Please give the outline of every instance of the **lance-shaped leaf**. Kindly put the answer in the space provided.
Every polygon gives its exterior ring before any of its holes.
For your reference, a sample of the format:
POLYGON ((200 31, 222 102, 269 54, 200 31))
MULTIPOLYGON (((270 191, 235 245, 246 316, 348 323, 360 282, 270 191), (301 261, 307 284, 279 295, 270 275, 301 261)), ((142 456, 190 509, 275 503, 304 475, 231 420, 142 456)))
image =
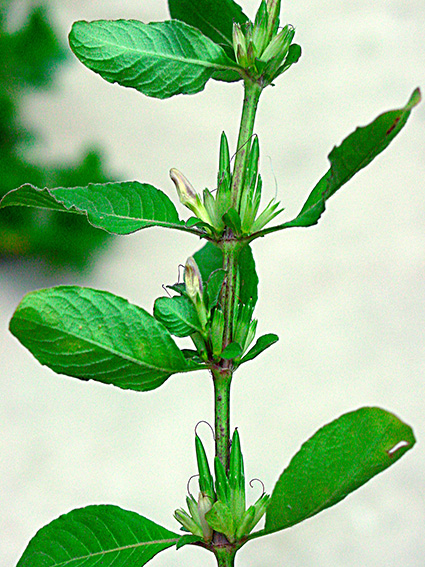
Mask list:
POLYGON ((385 149, 401 130, 405 124, 412 110, 421 100, 420 89, 415 89, 408 102, 403 108, 386 112, 377 117, 372 123, 364 127, 359 127, 342 142, 340 146, 335 146, 329 155, 331 167, 313 189, 297 217, 289 222, 257 232, 256 237, 289 227, 306 227, 316 224, 324 211, 326 201, 359 171, 366 166, 385 149))
POLYGON ((9 206, 25 206, 86 215, 90 223, 94 226, 115 234, 128 234, 148 227, 157 226, 189 231, 194 230, 186 227, 179 218, 175 206, 165 193, 148 184, 133 182, 115 182, 103 184, 90 184, 86 187, 42 189, 26 184, 6 194, 0 202, 0 209, 9 206))
POLYGON ((234 58, 233 41, 233 23, 244 24, 249 20, 238 4, 232 0, 197 0, 196 2, 192 0, 168 0, 170 14, 172 18, 182 21, 200 30, 204 35, 208 37, 214 42, 223 46, 230 57, 234 58))
POLYGON ((161 321, 171 334, 180 337, 185 337, 197 332, 202 333, 202 326, 200 322, 193 302, 187 296, 178 296, 174 297, 163 297, 156 299, 154 307, 154 315, 157 320, 161 321))
POLYGON ((188 363, 165 327, 144 310, 111 293, 87 288, 61 286, 54 288, 35 291, 26 295, 17 308, 10 323, 10 330, 39 361, 56 372, 85 380, 94 380, 126 389, 145 391, 157 388, 173 373, 188 371, 197 367, 188 363))
POLYGON ((273 491, 267 511, 264 530, 254 535, 255 537, 287 528, 302 521, 339 502, 370 479, 396 462, 414 445, 415 439, 411 428, 389 412, 375 407, 366 407, 346 414, 326 425, 304 444, 281 475, 273 491))
MULTIPOLYGON (((255 267, 255 263, 251 247, 247 244, 240 252, 238 260, 240 280, 240 287, 239 298, 245 305, 251 300, 254 307, 258 298, 258 278, 255 267)), ((211 276, 214 272, 223 268, 223 258, 221 250, 213 244, 209 242, 200 249, 193 256, 199 268, 204 284, 206 284, 211 276)))
POLYGON ((244 363, 255 358, 256 357, 279 340, 279 338, 276 334, 270 333, 259 337, 255 344, 243 357, 240 362, 240 364, 244 363))
POLYGON ((122 567, 132 565, 143 566, 158 553, 176 544, 179 540, 180 536, 136 513, 111 505, 95 505, 75 510, 56 519, 37 532, 22 555, 17 567, 85 567, 106 566, 122 567))
POLYGON ((135 20, 119 20, 115 21, 100 20, 91 22, 80 21, 73 24, 69 39, 71 48, 82 63, 111 83, 116 82, 125 87, 132 87, 148 96, 163 99, 179 94, 193 94, 203 90, 207 81, 217 73, 228 73, 238 69, 236 63, 228 58, 223 48, 204 35, 198 30, 182 22, 176 20, 146 24, 135 20))

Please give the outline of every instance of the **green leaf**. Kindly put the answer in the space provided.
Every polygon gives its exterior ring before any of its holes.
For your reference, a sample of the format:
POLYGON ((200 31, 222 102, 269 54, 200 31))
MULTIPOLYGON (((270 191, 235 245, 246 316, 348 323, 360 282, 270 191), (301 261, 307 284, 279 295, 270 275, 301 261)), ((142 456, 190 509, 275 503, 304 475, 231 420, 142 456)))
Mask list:
POLYGON ((339 502, 370 479, 396 462, 414 445, 415 439, 411 428, 389 412, 375 407, 366 407, 346 414, 323 427, 304 444, 281 475, 274 489, 267 509, 265 527, 258 535, 262 535, 287 528, 302 521, 339 502))
POLYGON ((225 277, 225 270, 219 269, 211 273, 206 287, 207 303, 208 309, 213 309, 218 304, 219 298, 224 281, 225 277))
POLYGON ((230 208, 223 216, 223 220, 228 227, 230 227, 235 234, 241 234, 242 232, 241 219, 239 214, 234 208, 230 208))
POLYGON ((266 334, 258 338, 255 344, 240 361, 240 364, 244 363, 255 358, 256 357, 279 340, 279 338, 277 335, 270 333, 271 334, 266 334))
MULTIPOLYGON (((240 289, 239 298, 242 303, 246 304, 251 300, 255 306, 258 298, 258 277, 256 273, 255 263, 250 245, 245 245, 241 251, 238 260, 240 279, 240 289)), ((221 250, 213 244, 209 242, 193 255, 200 271, 204 285, 206 284, 213 273, 223 267, 223 258, 221 250)))
POLYGON ((169 0, 168 3, 171 17, 197 28, 214 42, 223 46, 227 54, 234 59, 233 41, 232 37, 233 33, 233 23, 245 24, 248 20, 240 6, 232 0, 169 0))
POLYGON ((255 263, 251 247, 247 244, 241 251, 239 255, 239 260, 240 288, 239 297, 242 303, 246 304, 251 301, 253 306, 257 303, 258 297, 258 277, 256 272, 255 263))
POLYGON ((236 529, 235 523, 230 508, 224 503, 218 500, 214 504, 212 508, 205 516, 206 519, 210 527, 217 531, 225 534, 229 541, 234 541, 234 536, 236 529))
POLYGON ((32 292, 25 296, 16 310, 10 323, 10 330, 39 361, 56 372, 85 380, 93 380, 131 390, 145 391, 157 388, 173 373, 189 371, 198 367, 187 362, 165 327, 144 310, 111 293, 85 288, 61 286, 32 292))
POLYGON ((202 248, 193 254, 193 257, 200 271, 204 286, 206 286, 209 279, 212 273, 223 268, 223 258, 221 250, 216 246, 210 242, 207 242, 202 248))
POLYGON ((190 534, 186 534, 186 535, 181 536, 176 545, 176 550, 180 549, 186 545, 198 543, 203 541, 203 538, 195 535, 190 534))
POLYGON ((241 354, 242 350, 242 347, 237 343, 235 342, 231 342, 233 343, 228 344, 222 352, 220 356, 224 359, 228 359, 229 360, 237 357, 241 354))
POLYGON ((83 567, 108 566, 121 567, 132 565, 143 566, 158 553, 176 544, 179 540, 180 536, 133 512, 124 510, 116 506, 108 505, 92 506, 74 510, 67 514, 61 516, 37 532, 22 555, 17 567, 83 567))
POLYGON ((202 328, 196 310, 192 301, 187 296, 179 296, 175 297, 163 297, 156 299, 154 307, 154 317, 161 322, 168 330, 172 334, 179 337, 185 337, 197 332, 202 332, 202 328))
POLYGON ((135 20, 119 20, 115 21, 100 20, 91 22, 81 21, 74 23, 69 38, 71 49, 84 65, 102 76, 106 81, 134 88, 148 96, 163 99, 179 94, 193 94, 203 90, 207 81, 217 73, 225 73, 237 70, 237 64, 227 57, 223 48, 204 35, 197 29, 177 20, 145 24, 135 20))
POLYGON ((179 219, 178 214, 174 205, 165 193, 148 184, 134 182, 116 182, 101 184, 90 184, 86 187, 40 189, 28 184, 7 193, 0 202, 0 209, 9 206, 26 206, 85 215, 90 223, 94 226, 115 234, 129 234, 147 227, 158 226, 183 230, 188 230, 179 219))
POLYGON ((297 217, 289 222, 257 232, 257 236, 291 227, 306 227, 316 224, 324 211, 326 201, 341 187, 385 149, 401 130, 407 121, 412 109, 421 101, 420 89, 415 89, 408 102, 403 108, 386 112, 377 117, 371 124, 358 128, 344 140, 340 146, 334 147, 329 156, 331 167, 318 183, 312 191, 297 217))

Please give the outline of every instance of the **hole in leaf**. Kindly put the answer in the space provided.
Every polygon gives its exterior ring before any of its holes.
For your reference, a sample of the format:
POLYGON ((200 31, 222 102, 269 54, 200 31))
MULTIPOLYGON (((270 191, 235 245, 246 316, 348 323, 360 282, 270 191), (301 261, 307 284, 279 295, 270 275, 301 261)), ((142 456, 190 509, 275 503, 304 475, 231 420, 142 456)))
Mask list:
POLYGON ((409 444, 407 441, 403 440, 399 442, 393 447, 389 450, 387 452, 390 457, 393 457, 395 453, 404 447, 409 446, 409 444))

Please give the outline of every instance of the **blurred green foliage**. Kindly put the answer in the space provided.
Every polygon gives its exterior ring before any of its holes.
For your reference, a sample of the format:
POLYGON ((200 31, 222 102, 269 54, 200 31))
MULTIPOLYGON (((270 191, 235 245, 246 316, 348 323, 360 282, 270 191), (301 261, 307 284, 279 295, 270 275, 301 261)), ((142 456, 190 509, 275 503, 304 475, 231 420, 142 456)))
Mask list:
MULTIPOLYGON (((30 183, 39 187, 83 186, 91 182, 103 183, 113 179, 106 173, 99 151, 92 149, 86 152, 80 162, 65 166, 61 165, 55 166, 32 163, 25 157, 26 149, 36 142, 36 136, 25 128, 20 118, 20 104, 25 93, 52 88, 55 74, 66 59, 67 53, 55 34, 45 9, 41 6, 32 9, 25 23, 20 29, 9 32, 7 26, 7 15, 10 2, 2 0, 0 8, 0 196, 25 183, 30 183)), ((40 256, 55 264, 70 265, 81 268, 87 265, 93 257, 93 252, 103 246, 109 237, 106 233, 92 227, 81 216, 16 207, 3 210, 0 214, 0 259, 26 255, 40 256)))

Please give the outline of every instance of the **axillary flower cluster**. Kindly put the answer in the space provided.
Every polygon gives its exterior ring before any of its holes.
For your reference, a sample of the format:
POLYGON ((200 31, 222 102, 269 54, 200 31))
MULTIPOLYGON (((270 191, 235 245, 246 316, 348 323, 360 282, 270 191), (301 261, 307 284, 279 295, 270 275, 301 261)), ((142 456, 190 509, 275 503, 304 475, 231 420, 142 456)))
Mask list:
MULTIPOLYGON (((227 138, 223 131, 221 138, 218 176, 216 191, 204 190, 202 199, 185 176, 176 169, 170 170, 170 175, 176 187, 180 202, 196 215, 187 221, 188 226, 196 226, 202 229, 211 240, 218 241, 222 236, 226 228, 230 229, 235 237, 244 238, 260 230, 278 215, 283 209, 279 207, 280 203, 273 198, 259 215, 259 210, 262 191, 262 179, 258 173, 259 157, 259 144, 256 135, 244 142, 237 150, 244 153, 242 172, 238 171, 238 185, 244 189, 238 192, 235 200, 235 180, 232 176, 231 163, 227 138)), ((279 29, 279 18, 280 0, 263 0, 256 15, 254 23, 248 20, 245 24, 233 23, 233 47, 236 61, 240 72, 250 84, 255 85, 259 93, 300 58, 301 50, 300 45, 292 43, 296 31, 289 24, 279 29)))
POLYGON ((259 143, 256 135, 249 143, 248 157, 244 174, 244 190, 236 211, 232 204, 232 175, 228 141, 224 131, 221 137, 219 167, 216 192, 204 188, 203 200, 189 181, 181 172, 174 168, 170 170, 170 176, 175 185, 181 203, 196 215, 188 220, 188 225, 203 228, 208 236, 213 240, 217 241, 221 238, 226 227, 230 228, 235 236, 247 236, 260 230, 280 213, 283 209, 279 207, 280 203, 273 198, 262 212, 258 215, 262 193, 262 178, 258 173, 259 161, 259 143))
POLYGON ((189 513, 182 509, 175 510, 174 516, 184 529, 201 539, 203 543, 208 544, 212 541, 214 532, 224 534, 229 543, 239 542, 250 533, 266 512, 268 502, 270 497, 265 493, 252 505, 246 509, 245 481, 243 455, 242 457, 239 434, 236 428, 232 438, 229 468, 228 473, 219 458, 215 457, 214 461, 215 483, 211 473, 206 452, 198 435, 195 436, 196 455, 199 473, 199 493, 197 501, 190 493, 186 499, 189 513))

